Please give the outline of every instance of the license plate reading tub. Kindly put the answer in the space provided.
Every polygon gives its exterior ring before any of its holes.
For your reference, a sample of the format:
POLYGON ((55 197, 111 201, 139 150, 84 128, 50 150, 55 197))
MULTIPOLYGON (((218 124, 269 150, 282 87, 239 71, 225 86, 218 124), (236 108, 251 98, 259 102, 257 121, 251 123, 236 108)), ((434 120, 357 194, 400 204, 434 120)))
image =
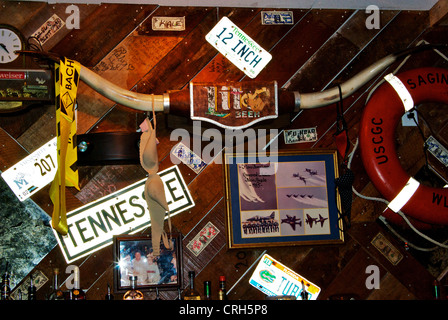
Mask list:
POLYGON ((229 19, 224 16, 206 36, 206 40, 243 72, 251 78, 255 78, 259 73, 267 64, 272 58, 271 54, 265 50, 247 35, 229 19))
POLYGON ((264 293, 268 296, 295 296, 297 300, 316 300, 321 290, 320 288, 303 277, 299 275, 270 256, 266 254, 264 254, 253 273, 249 281, 250 284, 264 293))

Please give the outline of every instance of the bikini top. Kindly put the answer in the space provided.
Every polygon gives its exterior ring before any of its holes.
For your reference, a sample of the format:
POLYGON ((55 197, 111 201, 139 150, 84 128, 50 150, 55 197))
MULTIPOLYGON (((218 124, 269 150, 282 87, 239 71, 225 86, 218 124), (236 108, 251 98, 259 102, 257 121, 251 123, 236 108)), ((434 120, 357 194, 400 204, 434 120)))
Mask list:
POLYGON ((154 129, 147 117, 141 126, 143 132, 140 139, 140 148, 139 153, 141 165, 148 174, 148 178, 145 184, 145 188, 144 193, 150 214, 151 220, 152 238, 153 252, 155 256, 160 255, 160 239, 163 238, 164 245, 168 249, 172 249, 171 242, 168 238, 165 231, 163 230, 165 215, 168 211, 168 217, 169 229, 171 233, 171 223, 168 204, 166 198, 164 184, 160 177, 157 173, 159 168, 158 161, 156 129, 156 118, 153 107, 153 113, 154 129))
MULTIPOLYGON (((148 174, 148 181, 146 185, 152 184, 159 185, 160 183, 159 181, 155 181, 161 179, 157 173, 159 168, 158 159, 157 145, 156 130, 156 119, 155 114, 153 109, 153 113, 154 129, 152 126, 150 121, 147 117, 141 126, 143 132, 140 139, 140 162, 142 167, 148 174)), ((149 196, 163 207, 164 207, 166 211, 169 211, 164 188, 157 188, 149 186, 149 196)))

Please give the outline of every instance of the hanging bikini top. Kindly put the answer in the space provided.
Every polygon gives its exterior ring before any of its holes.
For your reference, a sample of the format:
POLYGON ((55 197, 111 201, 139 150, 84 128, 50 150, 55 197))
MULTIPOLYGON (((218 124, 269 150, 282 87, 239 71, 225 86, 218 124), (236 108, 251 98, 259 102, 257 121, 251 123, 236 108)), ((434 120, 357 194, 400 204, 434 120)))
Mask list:
POLYGON ((160 255, 160 241, 162 237, 165 248, 172 249, 171 237, 168 241, 168 237, 164 229, 164 222, 166 213, 168 212, 168 218, 169 230, 171 234, 171 223, 169 211, 165 193, 164 184, 160 177, 157 173, 159 168, 158 161, 156 130, 156 118, 153 106, 153 113, 154 129, 147 117, 141 126, 143 132, 140 139, 140 148, 139 152, 141 165, 148 174, 147 180, 145 184, 145 188, 144 193, 150 214, 151 222, 152 244, 154 257, 160 255))

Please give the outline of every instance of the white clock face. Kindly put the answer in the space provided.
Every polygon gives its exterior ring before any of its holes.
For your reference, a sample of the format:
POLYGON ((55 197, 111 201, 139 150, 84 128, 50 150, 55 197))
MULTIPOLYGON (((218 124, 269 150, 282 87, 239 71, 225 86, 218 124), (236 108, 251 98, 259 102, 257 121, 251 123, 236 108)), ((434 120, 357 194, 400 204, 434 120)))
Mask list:
POLYGON ((13 52, 17 50, 22 50, 22 42, 19 36, 13 31, 9 29, 5 28, 0 28, 0 63, 4 64, 9 63, 15 60, 19 56, 13 52))

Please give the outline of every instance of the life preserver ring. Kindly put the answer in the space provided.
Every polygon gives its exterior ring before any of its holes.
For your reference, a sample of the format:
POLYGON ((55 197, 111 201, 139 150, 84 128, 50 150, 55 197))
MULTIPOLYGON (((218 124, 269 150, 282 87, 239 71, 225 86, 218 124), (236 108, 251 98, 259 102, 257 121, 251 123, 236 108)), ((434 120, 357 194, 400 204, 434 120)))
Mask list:
POLYGON ((448 70, 437 68, 422 68, 404 72, 396 76, 390 75, 384 79, 388 80, 376 89, 365 107, 360 124, 359 139, 361 157, 365 169, 374 186, 389 203, 387 210, 390 215, 400 210, 408 216, 422 222, 434 225, 448 225, 448 188, 434 188, 421 184, 407 174, 401 165, 395 148, 395 131, 399 122, 404 114, 412 107, 424 102, 430 102, 448 104, 448 70))

